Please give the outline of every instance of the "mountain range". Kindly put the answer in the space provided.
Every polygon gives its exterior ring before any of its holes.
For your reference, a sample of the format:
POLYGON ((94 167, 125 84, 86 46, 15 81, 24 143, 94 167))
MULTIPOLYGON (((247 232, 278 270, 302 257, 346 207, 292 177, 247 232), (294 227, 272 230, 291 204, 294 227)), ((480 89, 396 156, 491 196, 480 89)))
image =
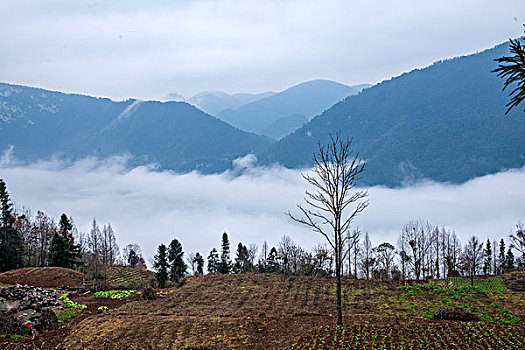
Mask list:
POLYGON ((156 163, 162 168, 167 168, 182 172, 197 170, 203 173, 221 172, 231 167, 232 160, 261 150, 269 146, 272 142, 269 138, 245 132, 209 115, 186 103, 129 100, 118 102, 107 99, 56 92, 35 88, 0 83, 0 149, 4 150, 14 145, 15 158, 24 161, 32 161, 53 156, 73 160, 89 156, 93 156, 101 158, 114 155, 131 154, 130 164, 156 163))
POLYGON ((423 69, 418 69, 383 82, 341 101, 288 136, 258 154, 259 164, 265 165, 276 163, 292 168, 312 167, 312 154, 317 148, 317 142, 326 143, 331 133, 353 138, 353 148, 367 163, 361 184, 397 186, 425 179, 443 182, 461 183, 475 177, 493 173, 506 169, 524 167, 525 160, 525 113, 518 107, 505 116, 508 93, 502 91, 503 81, 491 72, 496 66, 494 59, 508 54, 508 42, 488 50, 471 55, 437 62, 423 69))
POLYGON ((332 105, 348 96, 357 94, 362 87, 355 88, 328 80, 312 80, 292 87, 274 95, 244 105, 234 110, 230 109, 220 112, 216 117, 243 130, 279 139, 297 129, 316 115, 331 107, 332 105))
POLYGON ((220 91, 204 91, 193 96, 187 99, 182 95, 175 93, 170 93, 163 98, 163 101, 167 101, 186 102, 193 105, 199 109, 213 116, 217 115, 221 112, 228 109, 236 109, 244 105, 258 100, 264 98, 269 97, 275 94, 274 92, 265 92, 257 94, 242 93, 234 94, 230 94, 220 91))
MULTIPOLYGON (((130 165, 156 163, 161 168, 184 172, 196 170, 202 173, 221 172, 232 167, 232 160, 250 154, 257 154, 257 165, 266 166, 276 163, 289 168, 305 168, 313 166, 312 155, 318 144, 327 142, 330 134, 340 133, 353 139, 352 148, 368 163, 360 184, 398 186, 426 179, 442 182, 461 183, 475 177, 525 166, 525 114, 518 107, 505 116, 508 92, 502 92, 503 81, 491 72, 496 66, 494 59, 508 54, 508 42, 475 54, 437 62, 426 68, 414 70, 372 86, 348 86, 330 81, 318 80, 300 84, 279 93, 267 93, 260 95, 233 95, 241 105, 231 109, 223 110, 215 117, 185 102, 165 102, 132 100, 116 101, 9 84, 0 84, 0 151, 14 146, 16 160, 33 161, 54 156, 73 160, 89 156, 103 157, 122 154, 131 154, 130 165)), ((228 100, 222 93, 205 93, 200 96, 201 104, 228 100)), ((172 95, 172 99, 183 98, 172 95)))

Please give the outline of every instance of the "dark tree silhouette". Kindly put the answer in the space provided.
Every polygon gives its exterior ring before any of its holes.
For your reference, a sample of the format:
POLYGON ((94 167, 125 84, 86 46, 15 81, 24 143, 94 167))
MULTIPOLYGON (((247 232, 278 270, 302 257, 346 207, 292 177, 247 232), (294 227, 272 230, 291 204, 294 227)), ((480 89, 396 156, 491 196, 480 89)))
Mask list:
POLYGON ((498 67, 491 72, 497 73, 497 76, 505 80, 503 91, 512 85, 516 87, 511 91, 509 95, 511 98, 510 102, 506 105, 508 108, 505 114, 509 113, 513 108, 517 106, 525 100, 525 47, 521 45, 519 39, 510 39, 510 46, 509 48, 512 56, 506 56, 495 59, 495 61, 499 63, 498 67))
POLYGON ((210 252, 210 253, 207 259, 208 260, 207 267, 208 273, 217 273, 219 268, 219 258, 217 250, 214 247, 210 252))
POLYGON ((62 214, 59 223, 59 231, 54 234, 50 245, 49 260, 49 265, 68 268, 72 268, 76 266, 81 255, 81 250, 80 246, 75 244, 73 236, 71 232, 73 226, 66 214, 62 214))
POLYGON ((196 268, 196 273, 202 275, 204 274, 204 260, 202 256, 199 252, 197 252, 194 259, 196 263, 197 267, 196 268))
POLYGON ((492 247, 489 239, 487 239, 487 241, 485 245, 484 255, 485 257, 483 267, 483 272, 485 275, 491 273, 492 261, 492 247))
POLYGON ((177 281, 184 276, 187 270, 187 266, 183 259, 184 254, 183 249, 181 243, 177 239, 173 239, 169 245, 168 254, 168 259, 170 267, 169 275, 169 279, 173 281, 177 281))
POLYGON ((235 261, 234 270, 237 273, 244 273, 249 272, 253 270, 253 267, 250 261, 249 252, 247 247, 241 243, 239 243, 237 248, 235 261))
POLYGON ((135 268, 139 260, 139 258, 137 254, 134 249, 130 249, 127 260, 127 262, 131 267, 135 268))
POLYGON ((365 164, 351 149, 351 139, 342 139, 339 132, 334 137, 331 133, 327 147, 318 143, 318 150, 313 156, 315 166, 313 170, 314 175, 303 174, 303 178, 316 189, 314 193, 306 191, 305 201, 308 207, 297 205, 302 213, 302 217, 295 217, 288 211, 288 215, 294 220, 309 227, 314 231, 324 236, 333 249, 335 260, 337 307, 337 324, 342 326, 341 281, 345 243, 349 238, 346 234, 354 218, 368 206, 368 201, 362 200, 368 195, 366 190, 355 190, 356 184, 364 170, 365 164))
POLYGON ((230 245, 227 233, 225 231, 222 236, 221 251, 221 255, 219 264, 218 268, 218 272, 222 274, 230 274, 232 269, 232 264, 230 256, 230 245))
POLYGON ((160 244, 157 249, 157 253, 154 257, 154 264, 153 266, 157 272, 156 277, 160 288, 164 288, 168 279, 168 269, 169 265, 167 255, 167 249, 164 244, 160 244))
POLYGON ((24 243, 21 233, 14 227, 15 219, 14 215, 12 213, 12 207, 6 185, 2 178, 0 181, 0 204, 1 208, 0 219, 0 272, 23 267, 23 249, 24 243))
POLYGON ((513 270, 515 266, 514 255, 511 248, 509 248, 506 255, 505 264, 505 272, 509 272, 513 270))
POLYGON ((505 271, 506 261, 505 248, 505 244, 504 239, 501 239, 500 243, 499 244, 499 254, 498 259, 499 263, 498 267, 498 274, 503 274, 505 271))

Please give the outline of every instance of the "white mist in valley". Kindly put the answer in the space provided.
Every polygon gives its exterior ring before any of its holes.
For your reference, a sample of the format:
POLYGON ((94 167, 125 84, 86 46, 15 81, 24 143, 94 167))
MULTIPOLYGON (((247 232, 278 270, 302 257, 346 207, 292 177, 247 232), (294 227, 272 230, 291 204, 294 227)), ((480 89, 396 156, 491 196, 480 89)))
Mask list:
MULTIPOLYGON (((57 219, 62 212, 71 215, 80 231, 88 232, 94 217, 100 225, 110 222, 114 229, 120 246, 135 242, 141 245, 147 259, 152 258, 159 243, 168 243, 175 237, 182 242, 185 252, 201 252, 205 257, 213 247, 219 248, 222 231, 229 234, 233 252, 238 242, 261 244, 266 240, 270 246, 276 245, 283 235, 289 235, 295 242, 308 249, 319 243, 324 243, 323 237, 294 222, 284 214, 289 210, 297 213, 296 205, 303 202, 304 191, 309 188, 300 174, 309 170, 291 170, 280 167, 262 168, 247 168, 240 175, 235 171, 212 175, 203 175, 196 173, 179 174, 169 171, 157 171, 149 167, 126 168, 123 157, 104 160, 87 159, 66 165, 56 160, 23 165, 4 160, 0 165, 0 177, 6 181, 11 198, 17 206, 29 207, 35 214, 38 209, 57 219)), ((370 205, 353 224, 363 231, 369 232, 372 242, 378 244, 384 241, 395 243, 402 226, 411 220, 420 219, 428 220, 434 225, 454 230, 464 242, 470 235, 475 234, 482 239, 507 237, 519 220, 525 220, 525 168, 477 178, 461 185, 456 185, 427 182, 407 187, 393 189, 382 187, 369 188, 370 205)), ((250 161, 240 161, 237 166, 250 166, 250 161)))

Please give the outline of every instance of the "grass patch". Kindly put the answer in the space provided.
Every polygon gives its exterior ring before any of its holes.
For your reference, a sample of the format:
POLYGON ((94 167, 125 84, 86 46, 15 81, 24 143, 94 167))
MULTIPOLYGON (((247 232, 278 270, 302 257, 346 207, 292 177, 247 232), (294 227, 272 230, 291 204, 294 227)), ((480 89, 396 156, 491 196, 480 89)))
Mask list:
POLYGON ((80 309, 76 308, 67 308, 57 313, 57 316, 58 322, 62 323, 66 323, 71 321, 85 313, 85 312, 80 309))

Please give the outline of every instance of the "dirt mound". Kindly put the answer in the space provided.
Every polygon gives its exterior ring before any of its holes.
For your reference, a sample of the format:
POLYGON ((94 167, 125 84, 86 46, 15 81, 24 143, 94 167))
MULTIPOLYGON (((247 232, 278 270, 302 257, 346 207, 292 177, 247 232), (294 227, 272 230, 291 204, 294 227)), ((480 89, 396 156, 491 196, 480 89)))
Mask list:
POLYGON ((5 312, 0 312, 0 334, 27 335, 27 329, 23 323, 13 315, 11 315, 5 312))
POLYGON ((505 286, 505 287, 513 291, 520 292, 525 292, 525 269, 521 269, 504 275, 503 278, 503 282, 505 286))
POLYGON ((37 287, 54 288, 61 286, 78 287, 82 287, 85 280, 90 280, 84 274, 70 269, 58 267, 33 267, 8 271, 0 274, 0 283, 13 285, 17 284, 33 286, 37 287))

